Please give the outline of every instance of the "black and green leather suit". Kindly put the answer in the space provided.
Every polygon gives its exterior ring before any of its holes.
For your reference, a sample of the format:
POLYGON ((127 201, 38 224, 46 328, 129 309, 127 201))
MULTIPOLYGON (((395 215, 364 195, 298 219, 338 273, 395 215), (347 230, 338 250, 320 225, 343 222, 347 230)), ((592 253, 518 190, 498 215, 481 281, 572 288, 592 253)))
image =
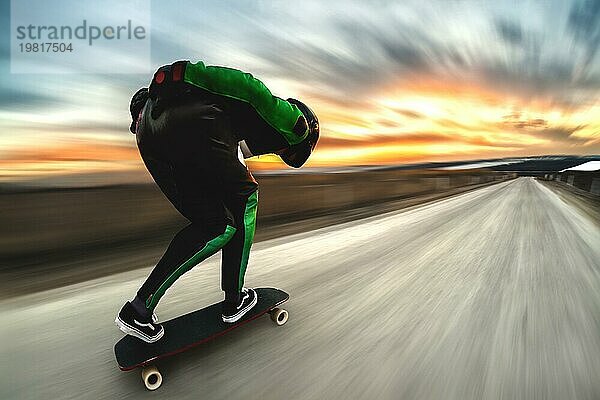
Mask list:
POLYGON ((166 251, 137 294, 149 310, 154 309, 166 290, 183 274, 208 257, 222 249, 222 287, 228 301, 237 301, 242 286, 254 235, 258 200, 258 185, 240 157, 239 144, 242 140, 253 155, 277 152, 306 140, 309 130, 305 117, 295 104, 272 95, 265 85, 251 75, 238 70, 182 61, 161 68, 155 73, 149 92, 149 96, 133 125, 139 149, 146 166, 158 185, 177 210, 189 220, 190 224, 177 233, 166 251))

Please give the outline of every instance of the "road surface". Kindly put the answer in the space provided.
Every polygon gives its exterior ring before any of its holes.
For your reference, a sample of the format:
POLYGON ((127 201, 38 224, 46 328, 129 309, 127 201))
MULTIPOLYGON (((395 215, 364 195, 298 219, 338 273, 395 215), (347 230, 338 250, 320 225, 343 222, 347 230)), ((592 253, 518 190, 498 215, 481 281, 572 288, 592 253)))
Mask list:
MULTIPOLYGON (((112 322, 121 304, 133 295, 150 267, 1 302, 0 399, 135 399, 139 398, 222 399, 600 399, 600 232, 598 225, 533 179, 521 178, 411 209, 256 244, 251 258, 247 283, 254 286, 271 285, 286 289, 291 295, 288 324, 278 329, 265 317, 206 346, 159 363, 165 382, 156 393, 147 393, 137 371, 124 373, 117 369, 112 348, 121 335, 112 322)), ((187 274, 170 289, 157 311, 161 318, 167 319, 221 299, 217 256, 187 274)))

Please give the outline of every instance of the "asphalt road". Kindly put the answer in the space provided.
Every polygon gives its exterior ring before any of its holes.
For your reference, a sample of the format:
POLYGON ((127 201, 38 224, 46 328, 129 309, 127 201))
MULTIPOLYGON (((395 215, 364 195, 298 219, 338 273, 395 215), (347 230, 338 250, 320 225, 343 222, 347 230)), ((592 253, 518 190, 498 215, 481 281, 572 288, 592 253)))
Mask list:
MULTIPOLYGON (((251 258, 247 282, 251 286, 278 286, 290 292, 290 321, 283 327, 275 327, 266 317, 204 346, 160 363, 165 381, 157 392, 146 392, 137 371, 124 373, 117 369, 112 348, 121 335, 112 322, 121 304, 132 295, 149 269, 138 270, 0 302, 0 397, 4 399, 114 399, 118 398, 247 399, 600 399, 600 227, 533 179, 521 178, 415 208, 256 244, 251 258)), ((220 300, 218 258, 212 258, 183 277, 170 290, 156 312, 164 320, 220 300)))

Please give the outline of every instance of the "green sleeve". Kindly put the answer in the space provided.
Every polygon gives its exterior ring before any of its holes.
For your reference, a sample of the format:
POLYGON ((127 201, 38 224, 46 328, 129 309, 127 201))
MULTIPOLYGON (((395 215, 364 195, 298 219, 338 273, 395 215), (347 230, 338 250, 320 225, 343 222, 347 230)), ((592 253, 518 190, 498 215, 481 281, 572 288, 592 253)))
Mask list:
POLYGON ((302 142, 308 134, 308 128, 301 136, 294 132, 294 127, 302 114, 297 106, 273 95, 267 87, 259 80, 255 78, 250 74, 235 69, 215 66, 206 66, 201 61, 194 64, 188 63, 185 71, 184 80, 188 83, 218 95, 227 97, 249 103, 266 122, 276 130, 282 134, 290 145, 302 142))

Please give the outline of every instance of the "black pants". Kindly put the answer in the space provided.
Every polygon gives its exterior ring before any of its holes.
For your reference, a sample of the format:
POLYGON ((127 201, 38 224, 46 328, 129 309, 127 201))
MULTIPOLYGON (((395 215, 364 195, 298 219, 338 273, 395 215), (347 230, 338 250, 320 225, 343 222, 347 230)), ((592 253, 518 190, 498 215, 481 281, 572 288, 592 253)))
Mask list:
POLYGON ((228 301, 237 301, 242 287, 250 249, 254 235, 258 197, 258 185, 238 156, 238 140, 232 131, 230 121, 226 113, 213 104, 194 98, 163 110, 157 117, 152 111, 158 106, 155 101, 149 99, 143 111, 137 134, 138 147, 147 168, 167 198, 191 223, 175 235, 166 251, 138 292, 138 297, 144 300, 147 308, 153 310, 164 293, 179 277, 203 260, 222 249, 222 262, 221 285, 228 301))

